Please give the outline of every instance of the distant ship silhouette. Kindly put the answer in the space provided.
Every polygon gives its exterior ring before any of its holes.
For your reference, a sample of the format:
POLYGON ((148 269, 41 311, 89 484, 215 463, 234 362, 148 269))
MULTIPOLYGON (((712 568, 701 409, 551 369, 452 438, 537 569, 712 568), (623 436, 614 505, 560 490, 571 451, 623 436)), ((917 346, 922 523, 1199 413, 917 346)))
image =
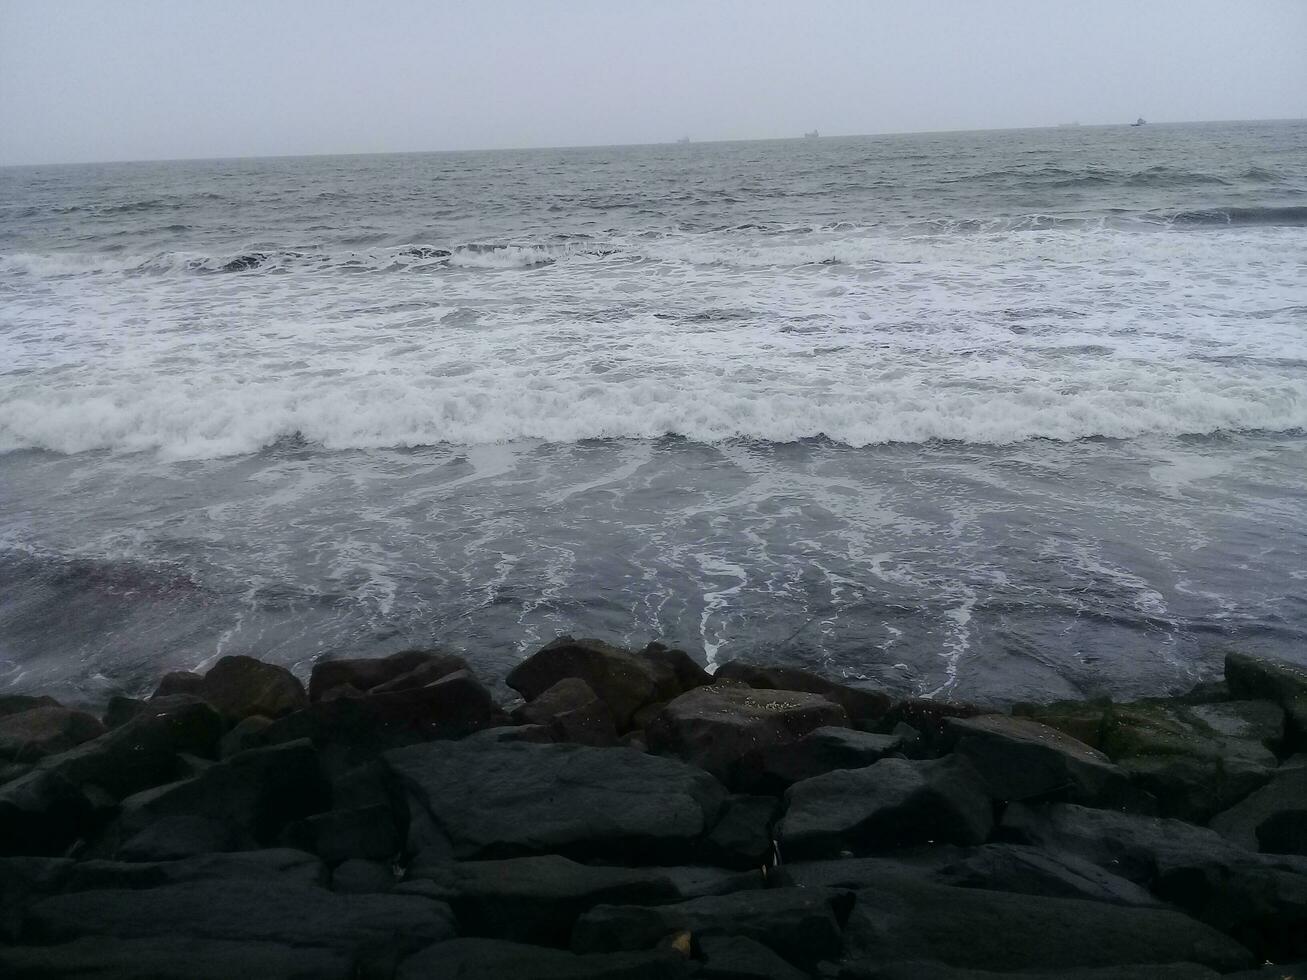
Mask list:
POLYGON ((687 144, 691 142, 690 138, 688 136, 684 136, 676 140, 676 143, 681 144, 687 144))
POLYGON ((1139 117, 1134 123, 1130 124, 1132 128, 1133 127, 1141 127, 1147 124, 1143 117, 1139 117))
POLYGON ((810 139, 814 139, 819 137, 819 132, 815 129, 804 133, 804 138, 810 139))

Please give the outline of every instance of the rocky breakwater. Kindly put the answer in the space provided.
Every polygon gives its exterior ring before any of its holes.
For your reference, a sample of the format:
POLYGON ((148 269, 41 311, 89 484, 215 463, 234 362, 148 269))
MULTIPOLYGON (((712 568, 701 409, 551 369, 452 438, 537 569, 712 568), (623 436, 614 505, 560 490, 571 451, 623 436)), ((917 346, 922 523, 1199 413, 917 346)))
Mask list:
POLYGON ((710 675, 687 653, 655 644, 636 652, 564 636, 526 659, 505 679, 524 699, 502 706, 458 657, 438 650, 316 664, 306 689, 289 671, 246 657, 224 657, 205 674, 169 673, 147 699, 114 698, 99 716, 26 695, 0 697, 0 975, 7 977, 208 977, 589 978, 1086 978, 1293 977, 1307 952, 1307 756, 1307 671, 1231 653, 1224 679, 1174 699, 1017 705, 1006 710, 889 696, 790 668, 732 662, 710 675))

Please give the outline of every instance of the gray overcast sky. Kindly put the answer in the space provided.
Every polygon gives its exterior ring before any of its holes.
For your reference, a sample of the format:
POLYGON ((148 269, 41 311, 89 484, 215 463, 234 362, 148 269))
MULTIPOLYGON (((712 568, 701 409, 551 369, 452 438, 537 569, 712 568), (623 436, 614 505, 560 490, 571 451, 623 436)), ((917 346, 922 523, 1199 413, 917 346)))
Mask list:
POLYGON ((465 2, 256 0, 0 0, 0 163, 480 148, 789 136, 814 127, 831 134, 1117 122, 1141 115, 1157 121, 1307 117, 1307 0, 824 0, 779 2, 726 0, 469 0, 465 2))

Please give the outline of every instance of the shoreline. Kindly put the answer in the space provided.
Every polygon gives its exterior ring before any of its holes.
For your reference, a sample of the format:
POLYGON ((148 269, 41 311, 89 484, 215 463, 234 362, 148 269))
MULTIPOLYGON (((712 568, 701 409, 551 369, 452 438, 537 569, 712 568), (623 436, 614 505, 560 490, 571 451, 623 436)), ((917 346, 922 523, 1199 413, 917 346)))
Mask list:
POLYGON ((1223 677, 1175 697, 1015 704, 1007 709, 886 694, 790 667, 730 661, 709 675, 690 654, 655 643, 637 651, 561 636, 518 664, 505 680, 522 698, 500 704, 460 657, 437 649, 316 663, 306 687, 286 669, 241 656, 220 658, 205 674, 169 672, 149 698, 112 697, 100 718, 34 695, 0 695, 0 973, 16 976, 205 976, 550 977, 985 977, 994 975, 1116 977, 1258 976, 1256 966, 1307 962, 1307 668, 1232 651, 1223 677))

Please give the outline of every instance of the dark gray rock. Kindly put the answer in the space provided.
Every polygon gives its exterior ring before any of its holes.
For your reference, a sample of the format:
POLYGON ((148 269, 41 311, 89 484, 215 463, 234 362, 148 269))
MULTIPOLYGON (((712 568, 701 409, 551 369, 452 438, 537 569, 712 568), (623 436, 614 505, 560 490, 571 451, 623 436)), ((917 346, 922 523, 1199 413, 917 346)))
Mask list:
POLYGON ((168 697, 178 695, 186 695, 203 698, 204 676, 190 671, 178 670, 166 673, 160 680, 151 698, 168 697))
POLYGON ((354 809, 337 809, 314 815, 290 824, 282 834, 284 842, 290 846, 316 854, 324 860, 332 863, 351 858, 380 861, 393 859, 401 849, 402 842, 392 809, 386 802, 354 809))
POLYGON ((577 921, 571 943, 576 952, 606 952, 652 948, 669 934, 687 931, 699 940, 713 935, 740 936, 759 942, 792 963, 811 969, 818 961, 838 958, 842 947, 841 923, 847 913, 851 895, 823 889, 781 888, 702 898, 676 904, 652 907, 604 905, 590 910, 577 921))
POLYGON ((247 842, 244 836, 222 822, 197 814, 174 814, 161 817, 132 832, 116 847, 114 853, 120 860, 152 862, 175 860, 202 854, 232 850, 247 842))
POLYGON ((329 788, 313 747, 306 739, 281 745, 247 751, 215 765, 195 777, 145 791, 124 800, 117 827, 119 839, 125 842, 165 817, 201 817, 222 827, 231 835, 235 846, 243 848, 274 845, 286 824, 323 810, 328 802, 329 788))
POLYGON ((584 681, 609 708, 619 731, 630 729, 632 716, 642 706, 674 695, 677 689, 671 671, 651 661, 597 640, 564 636, 553 641, 519 664, 507 675, 506 683, 530 702, 564 678, 578 678, 584 681))
POLYGON ((972 717, 988 713, 985 709, 971 703, 935 700, 927 698, 905 698, 894 703, 880 723, 881 730, 893 731, 897 725, 904 724, 915 730, 924 746, 934 746, 945 740, 945 724, 950 719, 972 717))
POLYGON ((97 889, 141 889, 194 881, 221 879, 270 880, 306 886, 324 885, 327 877, 325 865, 313 855, 288 848, 273 848, 255 851, 204 854, 184 859, 158 862, 139 862, 104 860, 80 861, 68 867, 57 891, 81 891, 97 889))
POLYGON ((42 706, 23 711, 0 716, 0 760, 31 763, 47 756, 63 752, 103 734, 107 730, 98 718, 87 713, 58 706, 42 706))
POLYGON ((654 642, 637 652, 636 656, 653 663, 670 672, 675 681, 677 689, 675 693, 683 693, 697 687, 712 683, 713 675, 709 674, 700 663, 684 650, 677 648, 671 648, 661 643, 654 642))
POLYGON ((646 952, 584 955, 491 939, 463 938, 434 945, 404 960, 398 971, 397 980, 544 980, 679 980, 689 975, 685 959, 676 953, 665 950, 646 952))
POLYGON ((489 691, 468 671, 459 670, 423 687, 320 700, 275 722, 264 731, 264 738, 270 744, 308 737, 320 745, 342 744, 356 750, 360 758, 384 749, 424 740, 455 738, 504 722, 489 691))
POLYGON ((146 889, 105 889, 57 895, 35 902, 27 913, 25 939, 39 943, 67 942, 84 936, 113 937, 121 939, 189 937, 193 939, 267 942, 300 947, 318 947, 360 954, 383 947, 402 953, 453 937, 453 918, 447 906, 425 898, 395 895, 338 895, 324 889, 271 880, 218 880, 201 880, 146 889))
POLYGON ((41 707, 60 707, 59 701, 47 696, 39 696, 15 694, 0 695, 0 717, 22 712, 41 707))
POLYGON ((1264 700, 1236 700, 1192 706, 1189 710, 1189 714, 1223 737, 1258 742, 1272 751, 1278 751, 1284 740, 1286 717, 1284 709, 1273 702, 1264 700))
POLYGON ((266 745, 265 732, 273 723, 271 719, 260 715, 252 715, 243 719, 231 728, 221 739, 219 745, 219 756, 225 759, 244 751, 266 745))
POLYGON ((136 717, 149 704, 146 700, 116 695, 109 698, 102 720, 105 729, 111 729, 119 727, 136 717))
MULTIPOLYGON (((1024 980, 1218 980, 1222 977, 1244 976, 1242 972, 1235 974, 1222 974, 1194 963, 1154 964, 1114 966, 1093 968, 1023 971, 1015 975, 1024 980)), ((910 961, 882 967, 849 967, 839 973, 839 980, 1001 980, 1014 977, 1013 973, 953 967, 935 962, 910 961)))
POLYGON ((1128 776, 1102 753, 1055 729, 1026 718, 991 714, 967 718, 952 718, 945 721, 945 735, 955 740, 955 752, 968 759, 984 779, 992 796, 997 800, 1064 799, 1088 804, 1113 805, 1127 801, 1132 793, 1128 776))
POLYGON ((1156 907, 1163 904, 1144 887, 1107 871, 1083 858, 1035 847, 1010 844, 991 844, 980 847, 960 860, 935 871, 934 879, 943 884, 1063 898, 1075 898, 1129 906, 1156 907))
POLYGON ((714 685, 694 689, 672 700, 645 728, 646 740, 651 752, 675 755, 730 783, 739 777, 743 759, 766 748, 793 743, 816 729, 826 726, 848 725, 844 708, 813 693, 714 685))
POLYGON ((1006 811, 999 831, 1007 838, 1041 847, 1071 853, 1150 889, 1154 894, 1198 919, 1234 936, 1264 959, 1286 961, 1307 956, 1307 858, 1252 853, 1209 830, 1171 819, 1159 819, 1057 803, 1037 810, 1014 804, 1006 811))
POLYGON ((783 859, 837 855, 845 849, 863 853, 908 844, 935 842, 978 844, 986 840, 993 823, 992 803, 982 779, 966 761, 954 756, 935 761, 886 759, 864 769, 838 771, 794 784, 786 794, 786 811, 776 829, 783 859))
POLYGON ((303 707, 309 702, 303 686, 287 669, 249 657, 237 655, 222 657, 205 675, 199 695, 227 717, 239 720, 254 715, 277 718, 303 707))
POLYGON ((369 689, 368 693, 379 694, 425 687, 457 672, 470 670, 465 660, 461 657, 449 654, 431 655, 425 662, 419 664, 412 669, 387 680, 369 689))
POLYGON ((617 744, 618 736, 612 712, 582 678, 568 677, 559 681, 528 703, 512 712, 513 719, 520 724, 545 726, 550 730, 551 740, 598 746, 609 746, 617 744))
MULTIPOLYGON (((316 702, 335 689, 345 687, 361 693, 406 674, 429 662, 450 662, 450 655, 443 651, 408 650, 380 658, 346 658, 322 660, 315 664, 311 672, 308 689, 309 699, 316 702)), ((456 669, 465 669, 467 665, 459 658, 453 658, 459 661, 456 669)))
POLYGON ((792 743, 768 746, 744 756, 738 767, 738 783, 750 792, 780 794, 793 784, 834 770, 864 768, 899 750, 903 744, 899 736, 863 732, 851 728, 830 726, 816 729, 792 743))
POLYGON ((1282 661, 1235 652, 1228 652, 1225 659, 1225 678, 1233 697, 1241 699, 1270 700, 1283 707, 1307 694, 1307 667, 1282 661))
POLYGON ((1277 771, 1268 783, 1236 805, 1213 818, 1209 826, 1227 839, 1250 849, 1276 853, 1307 854, 1307 768, 1293 767, 1277 771))
POLYGON ((344 861, 333 870, 331 876, 331 884, 333 891, 345 894, 361 894, 384 893, 392 891, 396 888, 396 876, 391 866, 384 862, 353 858, 344 861))
POLYGON ((51 980, 74 977, 88 980, 229 980, 234 976, 262 980, 348 980, 356 976, 354 957, 345 951, 316 947, 297 947, 274 943, 213 940, 160 936, 133 940, 96 935, 53 946, 0 946, 0 974, 11 980, 51 980))
POLYGON ((737 660, 722 664, 714 674, 715 679, 736 681, 754 688, 804 692, 819 695, 843 707, 848 718, 853 722, 880 721, 892 707, 892 700, 884 692, 839 683, 808 671, 793 667, 757 665, 737 660))
POLYGON ((96 826, 96 806, 82 789, 58 773, 37 768, 0 786, 0 855, 53 855, 62 853, 78 838, 91 832, 96 826))
POLYGON ((793 966, 759 942, 744 937, 709 935, 699 941, 699 951, 703 961, 697 975, 705 980, 805 980, 810 975, 793 966))
POLYGON ((557 853, 584 858, 614 857, 625 862, 676 862, 688 856, 716 819, 726 796, 722 787, 706 773, 681 763, 621 748, 607 749, 570 745, 466 741, 430 743, 386 752, 385 762, 408 792, 410 816, 427 814, 448 840, 451 853, 462 860, 557 853))
POLYGON ((555 854, 495 861, 462 862, 415 870, 409 875, 431 881, 439 889, 434 894, 448 902, 456 914, 462 934, 549 946, 567 947, 576 918, 598 904, 629 904, 652 905, 679 901, 684 897, 676 882, 661 870, 582 865, 555 854))
POLYGON ((1197 963, 1223 972, 1253 965, 1253 954, 1228 937, 1175 911, 1119 906, 1087 901, 952 887, 922 881, 919 875, 907 873, 894 877, 886 875, 878 887, 859 891, 846 931, 848 961, 869 967, 913 960, 932 960, 952 966, 1007 971, 1063 969, 1151 963, 1197 963))
POLYGON ((223 730, 222 718, 207 702, 185 695, 154 698, 132 721, 66 752, 42 760, 39 769, 55 773, 76 785, 92 784, 119 798, 177 778, 181 764, 177 754, 186 753, 208 758, 214 755, 223 730))
POLYGON ((733 796, 727 802, 720 817, 703 843, 701 851, 703 859, 711 863, 739 870, 760 868, 772 863, 774 850, 772 826, 779 812, 778 802, 770 796, 733 796))

